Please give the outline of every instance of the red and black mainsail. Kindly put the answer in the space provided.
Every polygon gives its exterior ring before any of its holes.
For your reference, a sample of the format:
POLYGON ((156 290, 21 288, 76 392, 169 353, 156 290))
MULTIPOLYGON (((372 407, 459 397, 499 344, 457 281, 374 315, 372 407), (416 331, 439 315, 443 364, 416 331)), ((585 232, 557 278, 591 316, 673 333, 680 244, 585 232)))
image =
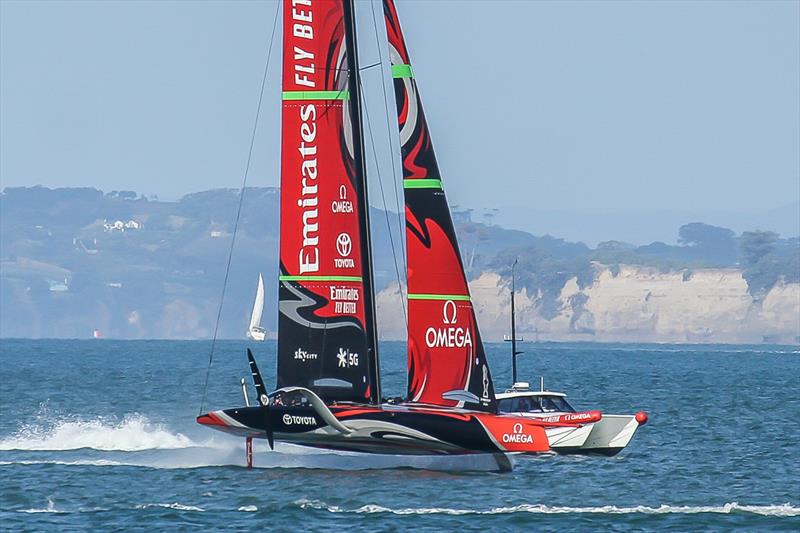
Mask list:
POLYGON ((300 386, 313 390, 325 400, 378 403, 381 397, 376 343, 368 219, 360 120, 358 71, 351 0, 284 0, 283 76, 279 317, 277 387, 300 386))
POLYGON ((460 406, 489 411, 495 411, 495 398, 491 376, 479 332, 454 228, 413 71, 393 0, 384 0, 384 11, 397 108, 400 137, 406 221, 408 300, 408 396, 410 401, 445 406, 460 406))

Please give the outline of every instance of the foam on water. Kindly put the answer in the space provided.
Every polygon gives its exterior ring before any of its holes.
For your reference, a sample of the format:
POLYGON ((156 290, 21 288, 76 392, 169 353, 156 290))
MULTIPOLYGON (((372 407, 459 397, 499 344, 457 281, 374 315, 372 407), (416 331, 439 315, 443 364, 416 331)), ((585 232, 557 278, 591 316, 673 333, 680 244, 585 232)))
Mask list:
MULTIPOLYGON (((128 466, 165 469, 184 469, 246 465, 244 439, 215 434, 200 442, 138 414, 130 414, 117 421, 103 418, 83 419, 72 416, 53 417, 48 411, 47 406, 43 405, 38 416, 23 425, 11 435, 0 438, 0 452, 13 452, 3 456, 0 466, 45 464, 50 465, 113 467, 128 466)), ((497 461, 489 454, 462 456, 404 456, 371 454, 367 456, 358 453, 317 449, 277 442, 274 451, 267 451, 266 440, 256 440, 255 468, 280 468, 358 470, 408 468, 446 471, 497 471, 497 461)))
MULTIPOLYGON (((424 470, 468 472, 497 471, 497 465, 493 458, 478 455, 449 457, 429 456, 349 455, 330 452, 319 453, 312 449, 305 449, 303 453, 285 453, 277 451, 255 453, 254 468, 265 469, 346 470, 420 469, 424 470)), ((216 448, 196 448, 184 450, 157 450, 150 452, 133 452, 122 455, 108 452, 113 459, 85 459, 23 458, 0 461, 0 467, 8 466, 51 465, 87 467, 136 467, 162 469, 189 469, 215 467, 246 467, 244 447, 234 446, 227 450, 216 448)))
POLYGON ((621 507, 613 505, 584 507, 552 506, 537 504, 525 504, 508 507, 496 507, 485 510, 444 508, 437 507, 425 508, 391 508, 378 505, 365 505, 357 508, 347 509, 315 500, 300 500, 295 503, 304 509, 317 509, 335 513, 371 514, 378 513, 401 515, 487 515, 524 513, 547 514, 699 514, 703 513, 728 514, 739 512, 768 516, 785 517, 800 516, 800 507, 793 506, 788 503, 777 505, 742 505, 736 502, 726 503, 720 506, 685 506, 663 505, 656 507, 639 505, 637 506, 621 507))
MULTIPOLYGON (((391 508, 379 505, 365 505, 351 509, 347 509, 315 500, 300 500, 294 503, 303 509, 315 509, 334 513, 413 515, 502 515, 520 513, 556 515, 581 514, 605 514, 618 515, 635 514, 656 515, 679 514, 729 514, 740 513, 776 517, 791 517, 800 516, 800 508, 789 504, 769 505, 745 505, 733 502, 717 506, 689 506, 663 505, 656 507, 640 505, 636 506, 617 506, 613 505, 580 507, 560 506, 551 506, 539 504, 524 504, 515 506, 490 508, 485 510, 436 507, 424 508, 391 508)), ((170 503, 149 503, 136 505, 132 508, 137 510, 158 509, 167 509, 184 512, 225 511, 221 508, 210 509, 178 502, 170 503)), ((57 509, 53 501, 48 498, 46 507, 40 508, 20 509, 15 512, 31 514, 40 513, 52 513, 67 514, 108 510, 100 508, 69 510, 57 509)), ((254 505, 244 505, 237 508, 238 512, 256 512, 260 509, 254 505)))
POLYGON ((202 446, 181 433, 173 433, 160 424, 153 424, 146 417, 136 414, 125 416, 119 423, 98 418, 92 420, 66 419, 29 424, 24 425, 12 435, 0 440, 0 451, 22 450, 31 451, 62 451, 86 448, 104 451, 130 451, 180 449, 202 446))
POLYGON ((258 511, 258 507, 254 505, 248 505, 246 506, 242 506, 238 508, 238 511, 243 512, 256 512, 258 511))
POLYGON ((45 513, 59 513, 63 512, 55 508, 55 505, 52 499, 48 498, 48 503, 46 508, 39 508, 23 509, 18 511, 18 512, 30 514, 45 513))
POLYGON ((67 466, 126 466, 125 463, 117 461, 100 459, 96 460, 73 460, 75 461, 42 459, 43 460, 28 460, 20 459, 22 460, 0 461, 0 466, 23 465, 32 465, 49 464, 67 466))
POLYGON ((205 509, 196 506, 186 505, 176 502, 171 503, 154 503, 138 505, 135 507, 138 509, 159 508, 163 508, 176 510, 183 511, 204 512, 205 509))

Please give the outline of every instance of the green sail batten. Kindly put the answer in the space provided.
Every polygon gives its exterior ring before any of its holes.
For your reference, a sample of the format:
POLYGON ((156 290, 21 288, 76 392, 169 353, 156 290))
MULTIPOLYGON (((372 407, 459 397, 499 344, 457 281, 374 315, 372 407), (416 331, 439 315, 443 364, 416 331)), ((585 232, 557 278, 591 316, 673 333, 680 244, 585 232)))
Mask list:
POLYGON ((441 179, 415 179, 403 179, 403 187, 406 189, 418 189, 422 188, 429 189, 443 189, 441 179))
POLYGON ((437 300, 444 301, 448 300, 461 301, 470 301, 471 297, 468 295, 459 295, 437 294, 420 294, 408 293, 408 300, 437 300))
POLYGON ((392 78, 412 78, 414 77, 412 68, 410 64, 401 64, 397 65, 392 65, 392 78))
POLYGON ((342 281, 361 282, 363 277, 357 276, 331 276, 309 275, 279 275, 279 281, 342 281))
POLYGON ((349 100, 349 91, 345 90, 340 91, 285 91, 281 94, 283 95, 283 100, 349 100))

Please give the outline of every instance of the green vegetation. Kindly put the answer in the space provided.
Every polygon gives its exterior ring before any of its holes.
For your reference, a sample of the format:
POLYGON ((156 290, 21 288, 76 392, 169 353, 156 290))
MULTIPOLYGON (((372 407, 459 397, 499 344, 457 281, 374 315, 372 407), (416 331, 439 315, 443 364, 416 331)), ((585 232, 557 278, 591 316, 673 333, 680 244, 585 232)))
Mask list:
MULTIPOLYGON (((173 203, 137 195, 134 191, 101 191, 89 188, 50 189, 42 187, 5 188, 0 197, 0 336, 30 336, 87 337, 95 327, 111 337, 208 337, 213 329, 239 198, 239 190, 221 189, 190 194, 173 203)), ((481 222, 473 221, 469 210, 453 211, 464 266, 470 280, 491 269, 508 279, 513 259, 518 259, 518 284, 532 294, 541 294, 540 311, 544 317, 555 316, 560 293, 565 283, 574 277, 582 288, 593 282, 598 262, 616 272, 621 264, 648 266, 665 271, 685 271, 706 267, 741 267, 752 295, 760 298, 779 281, 800 282, 800 239, 782 239, 772 232, 752 231, 737 237, 731 230, 699 223, 686 224, 679 229, 677 246, 656 242, 641 247, 609 239, 592 250, 584 244, 507 229, 491 224, 491 216, 483 216, 481 222)), ((274 301, 278 275, 278 190, 273 188, 247 188, 220 327, 220 336, 242 338, 252 304, 258 272, 264 273, 268 302, 274 301)), ((389 245, 386 212, 372 209, 376 286, 380 290, 396 280, 393 249, 389 245)), ((268 310, 264 315, 264 326, 274 331, 276 314, 268 310)), ((397 248, 397 213, 387 213, 397 248)), ((395 250, 402 274, 401 250, 395 250)))
POLYGON ((743 275, 747 281, 750 292, 757 297, 763 297, 780 279, 787 283, 800 282, 800 239, 796 238, 781 241, 775 232, 755 230, 743 233, 739 239, 739 244, 741 260, 744 270, 743 275))

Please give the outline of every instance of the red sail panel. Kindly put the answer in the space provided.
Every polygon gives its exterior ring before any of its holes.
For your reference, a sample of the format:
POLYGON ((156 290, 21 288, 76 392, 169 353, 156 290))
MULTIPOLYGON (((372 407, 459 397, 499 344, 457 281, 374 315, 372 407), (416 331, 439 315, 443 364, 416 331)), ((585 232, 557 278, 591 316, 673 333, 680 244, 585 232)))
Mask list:
POLYGON ((398 114, 406 212, 408 284, 408 396, 411 401, 444 406, 464 406, 474 409, 495 410, 495 399, 491 376, 479 332, 454 228, 417 86, 393 1, 384 0, 384 11, 398 114))
POLYGON ((348 85, 348 64, 342 2, 329 0, 284 0, 284 7, 280 262, 278 357, 278 387, 303 385, 329 400, 368 401, 373 391, 366 333, 358 194, 353 157, 348 85))

